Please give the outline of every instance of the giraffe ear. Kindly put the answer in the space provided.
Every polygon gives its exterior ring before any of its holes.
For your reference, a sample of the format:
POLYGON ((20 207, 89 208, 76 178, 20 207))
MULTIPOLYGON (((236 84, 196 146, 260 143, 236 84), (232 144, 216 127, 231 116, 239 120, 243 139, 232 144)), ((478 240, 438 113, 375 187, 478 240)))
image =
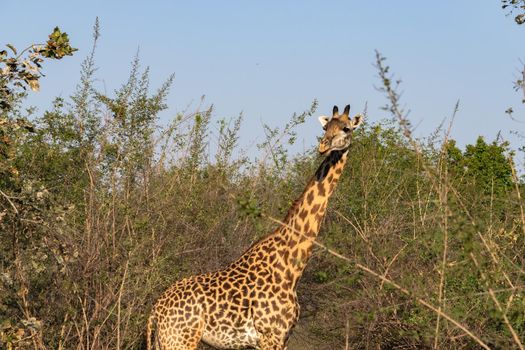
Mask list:
POLYGON ((327 116, 321 116, 317 119, 319 119, 319 121, 323 127, 327 124, 330 118, 327 116))
POLYGON ((333 111, 333 117, 337 117, 338 115, 338 107, 335 105, 334 104, 333 111))
POLYGON ((364 117, 362 114, 357 114, 351 121, 352 129, 356 129, 358 126, 362 124, 364 117))
POLYGON ((350 105, 346 105, 346 106, 343 113, 339 117, 342 121, 346 122, 350 121, 349 115, 350 109, 350 105))
POLYGON ((344 110, 343 115, 344 115, 348 116, 350 111, 350 105, 346 105, 345 109, 344 110))

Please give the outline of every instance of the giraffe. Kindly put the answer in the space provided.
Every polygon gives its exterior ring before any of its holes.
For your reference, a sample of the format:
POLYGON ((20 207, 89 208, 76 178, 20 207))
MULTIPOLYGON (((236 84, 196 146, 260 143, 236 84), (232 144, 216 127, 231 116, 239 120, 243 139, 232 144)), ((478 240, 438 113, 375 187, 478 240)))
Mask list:
POLYGON ((250 247, 246 252, 224 269, 183 279, 175 283, 160 296, 153 308, 147 324, 147 349, 152 350, 152 340, 157 350, 195 350, 201 341, 219 349, 235 349, 254 348, 262 350, 287 350, 286 344, 291 331, 298 319, 300 307, 297 300, 296 289, 299 280, 309 259, 324 216, 329 198, 333 192, 346 162, 353 130, 361 124, 363 117, 359 115, 349 119, 350 106, 347 105, 342 115, 334 105, 332 118, 325 116, 318 117, 325 131, 319 145, 319 153, 326 156, 300 196, 289 210, 280 227, 250 247))

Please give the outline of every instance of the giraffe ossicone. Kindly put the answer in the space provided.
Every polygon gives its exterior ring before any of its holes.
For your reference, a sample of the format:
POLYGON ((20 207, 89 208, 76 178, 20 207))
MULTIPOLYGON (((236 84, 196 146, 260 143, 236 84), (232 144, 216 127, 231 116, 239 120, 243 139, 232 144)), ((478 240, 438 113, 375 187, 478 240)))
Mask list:
POLYGON ((348 104, 341 115, 335 105, 332 117, 319 117, 325 132, 319 144, 319 152, 326 156, 300 196, 291 207, 281 225, 267 236, 253 245, 227 267, 217 271, 186 278, 177 282, 164 292, 153 307, 147 326, 147 349, 151 350, 152 341, 157 350, 195 350, 201 341, 219 349, 232 349, 255 348, 263 350, 285 350, 288 338, 299 317, 299 306, 296 293, 297 284, 312 253, 313 245, 326 211, 327 203, 342 173, 352 139, 352 133, 363 121, 362 115, 349 118, 350 107, 348 104))

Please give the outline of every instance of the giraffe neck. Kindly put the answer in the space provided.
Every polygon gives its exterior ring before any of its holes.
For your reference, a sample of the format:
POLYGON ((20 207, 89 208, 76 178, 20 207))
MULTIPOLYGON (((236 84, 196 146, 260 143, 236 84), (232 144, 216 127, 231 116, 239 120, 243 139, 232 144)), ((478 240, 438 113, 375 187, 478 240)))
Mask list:
POLYGON ((348 150, 343 151, 335 151, 326 157, 308 184, 303 192, 290 209, 282 225, 279 230, 286 245, 284 256, 284 261, 294 276, 293 285, 296 285, 297 281, 300 277, 312 252, 314 242, 319 232, 321 223, 325 214, 328 200, 332 194, 339 179, 347 159, 348 150))

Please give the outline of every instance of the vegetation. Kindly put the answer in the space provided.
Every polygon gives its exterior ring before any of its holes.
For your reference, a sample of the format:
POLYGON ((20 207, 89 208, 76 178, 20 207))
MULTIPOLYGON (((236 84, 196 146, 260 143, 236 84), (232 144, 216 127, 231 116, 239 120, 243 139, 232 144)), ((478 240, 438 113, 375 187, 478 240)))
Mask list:
MULTIPOLYGON (((293 116, 283 128, 264 127, 267 137, 256 159, 245 157, 238 140, 242 117, 217 121, 212 107, 179 113, 168 125, 158 126, 159 113, 167 107, 165 102, 173 77, 151 93, 148 69, 142 69, 138 58, 133 59, 128 80, 110 96, 94 90, 97 24, 92 53, 83 61, 78 87, 71 99, 56 98, 51 109, 41 115, 23 111, 24 85, 37 86, 39 75, 25 66, 31 77, 6 67, 24 67, 20 56, 2 62, 0 135, 0 348, 65 349, 143 349, 145 324, 152 303, 166 287, 181 277, 220 268, 276 226, 272 218, 281 219, 320 161, 314 150, 295 156, 287 154, 286 143, 296 141, 295 129, 315 112, 316 102, 305 112, 293 116)), ((517 175, 508 143, 479 138, 462 150, 448 136, 448 130, 442 130, 425 140, 414 140, 405 112, 399 107, 398 81, 393 80, 385 59, 378 53, 376 63, 389 117, 379 124, 367 124, 356 132, 348 166, 330 205, 318 245, 298 289, 303 313, 291 339, 289 349, 398 348, 522 348, 525 341, 525 245, 524 182, 517 175)), ((32 55, 54 58, 73 53, 65 35, 56 28, 45 51, 33 48, 32 55)))
POLYGON ((503 10, 504 9, 506 9, 510 12, 508 13, 514 15, 514 19, 517 24, 521 25, 525 23, 525 1, 523 0, 501 0, 503 10))

